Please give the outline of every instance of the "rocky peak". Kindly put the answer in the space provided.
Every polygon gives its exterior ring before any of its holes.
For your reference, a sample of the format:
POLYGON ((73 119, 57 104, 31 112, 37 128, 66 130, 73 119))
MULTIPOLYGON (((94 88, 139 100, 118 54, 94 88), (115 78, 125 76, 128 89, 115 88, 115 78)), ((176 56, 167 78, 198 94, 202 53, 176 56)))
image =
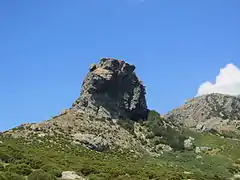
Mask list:
POLYGON ((136 67, 127 63, 123 61, 111 58, 102 58, 98 64, 92 64, 89 69, 89 72, 83 82, 80 97, 73 103, 72 108, 77 109, 86 113, 93 116, 107 118, 115 119, 124 118, 135 120, 144 119, 147 117, 148 111, 145 96, 145 88, 142 83, 136 75, 134 71, 136 67))
POLYGON ((173 122, 178 125, 188 127, 199 130, 210 130, 214 129, 218 131, 226 130, 229 131, 236 131, 240 125, 240 97, 216 93, 212 93, 214 94, 209 94, 194 98, 188 101, 182 106, 169 112, 165 117, 168 120, 173 122))

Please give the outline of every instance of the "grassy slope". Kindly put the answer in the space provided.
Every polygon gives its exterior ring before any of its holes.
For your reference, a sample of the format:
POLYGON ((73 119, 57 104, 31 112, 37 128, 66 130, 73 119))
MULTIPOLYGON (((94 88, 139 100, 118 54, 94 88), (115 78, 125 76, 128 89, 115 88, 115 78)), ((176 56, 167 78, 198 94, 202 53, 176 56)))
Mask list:
POLYGON ((240 155, 239 151, 240 145, 238 141, 220 139, 222 138, 212 135, 196 135, 196 144, 213 147, 216 152, 213 151, 205 154, 201 154, 202 159, 196 159, 196 154, 193 152, 180 152, 166 153, 162 156, 158 158, 146 157, 136 157, 132 154, 110 153, 100 153, 88 150, 82 147, 69 144, 66 140, 60 139, 59 140, 45 137, 43 138, 38 137, 35 141, 28 144, 26 140, 6 138, 1 137, 2 144, 0 144, 0 159, 2 159, 0 167, 0 179, 13 179, 9 174, 17 174, 22 177, 27 176, 37 169, 41 169, 50 174, 48 176, 54 175, 49 179, 55 179, 52 177, 59 177, 62 171, 74 170, 92 179, 186 179, 190 178, 197 179, 225 179, 228 177, 232 177, 239 170, 238 166, 233 166, 233 163, 238 163, 238 159, 240 155), (54 140, 57 144, 52 144, 54 140))
MULTIPOLYGON (((67 139, 60 136, 50 137, 39 137, 33 136, 28 139, 15 139, 8 137, 0 136, 0 180, 20 180, 26 177, 30 180, 38 179, 45 180, 50 180, 59 178, 62 171, 75 171, 84 176, 94 180, 104 179, 132 180, 136 179, 141 180, 149 179, 162 180, 166 179, 177 180, 186 179, 221 180, 228 179, 240 171, 239 165, 240 161, 240 142, 237 140, 224 139, 219 136, 208 134, 201 134, 190 132, 183 132, 184 136, 191 136, 195 138, 194 142, 196 146, 207 146, 212 148, 213 150, 203 153, 197 154, 193 151, 182 151, 178 150, 169 153, 165 153, 160 157, 139 156, 129 153, 107 152, 101 153, 89 150, 78 145, 71 144, 67 139)), ((153 128, 157 127, 156 122, 145 122, 149 128, 153 128)), ((172 136, 173 131, 170 131, 169 139, 175 144, 173 140, 176 135, 172 136)), ((155 129, 157 135, 161 129, 155 129)))

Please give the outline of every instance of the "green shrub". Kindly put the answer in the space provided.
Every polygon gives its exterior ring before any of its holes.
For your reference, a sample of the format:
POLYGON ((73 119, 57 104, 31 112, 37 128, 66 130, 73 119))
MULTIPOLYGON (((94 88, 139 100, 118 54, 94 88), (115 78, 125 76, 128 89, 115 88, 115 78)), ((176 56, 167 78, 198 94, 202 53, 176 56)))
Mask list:
POLYGON ((153 139, 155 136, 153 132, 149 132, 146 134, 146 138, 149 139, 153 139))
POLYGON ((165 139, 171 147, 175 150, 184 150, 184 140, 187 138, 179 133, 181 132, 178 132, 175 130, 169 127, 169 128, 166 129, 166 134, 164 138, 165 138, 165 139))
POLYGON ((0 180, 24 180, 26 179, 22 176, 14 173, 6 172, 0 172, 0 180))
POLYGON ((78 171, 79 173, 85 175, 83 176, 87 176, 91 174, 98 174, 99 173, 98 169, 93 166, 88 164, 84 164, 78 171))
POLYGON ((4 172, 0 172, 0 180, 7 180, 7 178, 4 172))
POLYGON ((1 162, 0 164, 0 171, 3 171, 4 170, 4 166, 1 162))
POLYGON ((0 152, 0 160, 6 163, 9 163, 11 160, 11 156, 4 152, 0 152))
POLYGON ((54 175, 56 177, 61 177, 61 173, 62 173, 61 169, 56 166, 57 165, 45 165, 41 167, 42 171, 43 169, 44 171, 49 173, 50 174, 54 175))
POLYGON ((32 167, 30 168, 37 169, 41 168, 42 164, 43 166, 43 161, 39 159, 35 158, 28 158, 23 161, 30 166, 32 167))
POLYGON ((159 113, 158 113, 155 111, 150 111, 148 116, 148 120, 142 123, 148 130, 148 134, 147 132, 146 137, 148 139, 153 139, 153 144, 157 145, 158 144, 162 143, 163 144, 167 144, 173 148, 175 150, 183 150, 184 148, 184 143, 185 137, 179 132, 173 128, 167 125, 165 125, 163 120, 159 113), (157 140, 154 140, 158 137, 159 137, 161 138, 157 140))
POLYGON ((11 163, 18 164, 25 164, 29 165, 32 169, 40 169, 43 164, 43 163, 42 161, 35 158, 28 157, 26 158, 21 159, 17 160, 15 160, 11 163))
POLYGON ((120 119, 120 121, 119 119, 117 123, 126 130, 130 132, 132 134, 134 134, 134 121, 126 119, 120 119))
POLYGON ((10 180, 25 180, 25 177, 22 176, 17 174, 12 173, 8 174, 7 172, 7 178, 10 180))
POLYGON ((154 121, 162 119, 161 118, 160 114, 157 112, 153 110, 149 111, 147 120, 150 121, 154 121))
POLYGON ((12 144, 8 146, 6 150, 8 156, 12 157, 11 158, 10 160, 12 161, 19 160, 25 158, 23 155, 24 152, 20 149, 17 148, 16 144, 12 144))
POLYGON ((240 172, 240 167, 238 166, 229 166, 231 167, 227 167, 228 171, 233 174, 236 174, 240 172))
POLYGON ((157 123, 156 123, 152 125, 152 131, 155 137, 156 136, 161 136, 159 137, 163 136, 167 136, 167 134, 165 134, 165 130, 162 126, 157 123))
POLYGON ((37 170, 33 172, 28 176, 28 180, 56 180, 56 176, 55 178, 54 175, 50 174, 49 173, 42 170, 37 170))
POLYGON ((102 173, 98 174, 92 174, 88 176, 88 179, 91 180, 105 180, 110 178, 112 176, 109 174, 105 173, 102 173))
POLYGON ((31 167, 25 164, 11 164, 6 167, 6 168, 8 172, 14 173, 26 176, 27 175, 28 175, 32 172, 31 167))

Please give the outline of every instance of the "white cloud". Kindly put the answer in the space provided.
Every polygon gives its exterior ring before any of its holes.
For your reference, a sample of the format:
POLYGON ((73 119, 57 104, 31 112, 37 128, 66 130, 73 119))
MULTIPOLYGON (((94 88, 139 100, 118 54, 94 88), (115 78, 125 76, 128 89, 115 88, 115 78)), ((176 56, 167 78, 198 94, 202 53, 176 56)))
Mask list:
POLYGON ((225 68, 220 69, 219 75, 216 78, 216 82, 214 83, 212 83, 208 81, 204 83, 201 85, 200 86, 198 90, 197 95, 198 96, 206 94, 215 93, 219 93, 231 95, 240 95, 240 68, 239 68, 233 64, 227 64, 225 68))

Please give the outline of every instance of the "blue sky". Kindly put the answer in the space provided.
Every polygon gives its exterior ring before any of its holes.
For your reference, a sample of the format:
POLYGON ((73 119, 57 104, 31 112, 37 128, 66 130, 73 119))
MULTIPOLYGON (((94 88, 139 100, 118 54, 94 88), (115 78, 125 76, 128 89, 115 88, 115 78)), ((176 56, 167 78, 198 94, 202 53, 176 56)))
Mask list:
POLYGON ((240 68, 240 0, 181 0, 76 0, 34 0, 0 0, 0 84, 0 131, 6 130, 22 123, 43 121, 59 113, 62 109, 70 107, 72 103, 79 95, 81 85, 90 64, 96 62, 102 57, 115 57, 136 65, 136 72, 147 88, 147 99, 149 107, 163 113, 182 104, 185 99, 195 96, 200 84, 208 80, 214 81, 220 69, 231 62, 240 68))

